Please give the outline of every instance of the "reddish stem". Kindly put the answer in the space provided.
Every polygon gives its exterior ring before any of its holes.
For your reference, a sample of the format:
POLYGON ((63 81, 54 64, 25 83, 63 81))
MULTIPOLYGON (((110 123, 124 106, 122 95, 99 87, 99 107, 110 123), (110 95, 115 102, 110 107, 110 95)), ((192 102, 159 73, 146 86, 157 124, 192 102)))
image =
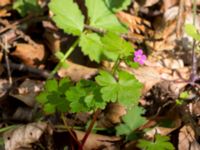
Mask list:
MULTIPOLYGON (((97 111, 96 110, 93 116, 93 118, 84 136, 82 140, 82 147, 81 147, 82 149, 88 137, 92 130, 95 123, 100 112, 99 108, 97 111)), ((79 148, 79 150, 80 150, 80 149, 79 148)))

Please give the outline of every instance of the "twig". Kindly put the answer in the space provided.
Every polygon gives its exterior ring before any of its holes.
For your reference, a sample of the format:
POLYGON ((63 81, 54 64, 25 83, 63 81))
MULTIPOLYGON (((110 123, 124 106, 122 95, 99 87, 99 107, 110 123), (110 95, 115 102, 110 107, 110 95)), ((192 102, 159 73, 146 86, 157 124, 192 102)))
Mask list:
MULTIPOLYGON (((10 68, 14 70, 18 70, 24 72, 28 72, 32 74, 34 74, 38 76, 42 77, 46 79, 49 77, 50 73, 49 72, 45 70, 41 70, 36 68, 30 67, 23 64, 17 64, 12 62, 8 63, 10 64, 10 68)), ((6 64, 3 63, 2 65, 6 67, 6 64)))
POLYGON ((13 81, 12 80, 10 66, 8 55, 8 48, 7 37, 6 37, 3 39, 4 47, 2 47, 4 51, 5 57, 6 66, 8 74, 8 78, 10 86, 12 85, 13 81))
POLYGON ((2 34, 2 33, 7 31, 8 30, 13 30, 16 34, 20 36, 27 42, 34 46, 37 46, 37 44, 28 36, 22 31, 18 29, 18 25, 29 19, 30 19, 31 16, 29 16, 27 17, 22 19, 11 24, 12 23, 10 23, 6 20, 0 19, 0 23, 4 26, 5 26, 4 28, 0 29, 0 34, 2 34))
MULTIPOLYGON (((197 76, 197 60, 195 52, 196 42, 196 41, 197 40, 193 39, 192 52, 192 69, 191 80, 191 84, 194 84, 195 80, 196 82, 197 76)), ((193 0, 193 25, 195 25, 196 11, 196 0, 193 0)))
POLYGON ((183 21, 184 19, 183 18, 184 8, 185 0, 180 0, 179 5, 178 13, 178 17, 176 29, 176 37, 179 39, 181 35, 182 31, 182 26, 184 22, 183 21))
POLYGON ((105 30, 94 27, 90 26, 85 24, 84 27, 86 29, 96 32, 96 33, 105 34, 107 32, 105 30))
MULTIPOLYGON (((84 28, 92 31, 103 35, 104 34, 106 33, 106 30, 101 29, 87 25, 85 23, 84 28)), ((125 39, 130 40, 138 40, 138 38, 136 37, 130 36, 126 34, 121 34, 120 36, 125 39)), ((157 39, 151 38, 146 38, 143 40, 148 41, 161 41, 164 39, 162 38, 157 39)))

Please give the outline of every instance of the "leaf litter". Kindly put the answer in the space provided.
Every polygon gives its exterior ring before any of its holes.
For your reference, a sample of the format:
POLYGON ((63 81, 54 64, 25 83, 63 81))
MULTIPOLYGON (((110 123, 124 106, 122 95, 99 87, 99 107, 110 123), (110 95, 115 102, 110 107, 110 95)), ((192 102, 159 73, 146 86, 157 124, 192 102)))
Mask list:
MULTIPOLYGON (((144 111, 139 107, 129 111, 115 101, 117 96, 119 101, 133 98, 136 94, 130 95, 127 87, 128 83, 126 79, 120 78, 121 71, 116 78, 120 84, 127 83, 122 92, 127 92, 127 96, 116 92, 113 102, 108 105, 101 113, 97 121, 95 129, 109 129, 115 127, 119 136, 125 132, 138 131, 142 128, 148 130, 144 135, 145 140, 139 140, 138 143, 129 141, 119 137, 105 131, 100 131, 90 134, 84 148, 87 149, 135 149, 137 144, 141 148, 154 149, 158 147, 167 146, 171 149, 173 149, 169 141, 169 136, 174 145, 179 149, 189 149, 190 145, 194 149, 199 149, 198 137, 200 136, 199 131, 199 102, 198 81, 196 90, 189 83, 192 69, 191 66, 191 38, 187 36, 182 26, 187 23, 192 24, 193 15, 192 10, 192 1, 181 1, 173 0, 160 2, 156 0, 151 0, 144 3, 137 1, 133 2, 127 12, 121 11, 116 14, 119 20, 126 24, 129 29, 129 33, 124 38, 132 41, 133 46, 138 49, 143 48, 146 55, 147 53, 147 61, 137 69, 133 69, 124 62, 120 62, 120 68, 133 74, 143 85, 142 94, 140 100, 140 105, 146 110, 144 111), (182 91, 189 91, 190 98, 181 106, 177 106, 177 100, 182 91), (136 123, 134 120, 134 115, 141 118, 136 123), (153 147, 149 146, 151 142, 155 142, 153 147), (181 10, 182 5, 187 12, 181 10), (171 124, 167 126, 166 120, 171 124), (123 114, 131 114, 126 116, 123 114), (108 135, 100 135, 106 133, 108 135)), ((62 147, 67 146, 76 148, 77 144, 73 136, 80 141, 86 133, 71 129, 73 134, 66 133, 67 129, 61 132, 60 128, 56 129, 62 122, 56 112, 54 116, 48 115, 41 115, 41 107, 35 102, 35 97, 43 87, 43 81, 48 78, 50 73, 55 65, 59 60, 53 55, 58 51, 62 53, 69 45, 74 40, 73 36, 65 34, 61 31, 49 20, 43 20, 39 18, 30 16, 20 18, 18 12, 23 11, 23 15, 26 15, 26 11, 19 8, 15 12, 9 11, 15 9, 8 7, 14 3, 8 0, 1 0, 0 5, 2 9, 0 12, 0 18, 1 52, 5 60, 1 59, 1 65, 5 68, 1 71, 2 78, 0 84, 2 88, 2 93, 0 98, 1 126, 20 123, 26 124, 4 133, 4 141, 5 149, 12 150, 26 148, 32 149, 36 147, 52 149, 56 149, 57 145, 56 141, 64 135, 71 140, 63 139, 60 141, 64 143, 62 147), (10 63, 6 62, 6 53, 8 54, 10 63), (8 76, 12 79, 13 85, 7 80, 8 76), (11 77, 7 72, 8 68, 11 72, 11 77), (37 122, 39 117, 44 122, 37 122), (25 69, 21 69, 21 63, 25 69), (58 132, 56 138, 54 132, 58 132), (45 122, 52 122, 50 125, 45 122)), ((106 68, 108 71, 113 64, 107 61, 108 66, 91 62, 86 55, 93 60, 98 62, 100 59, 99 52, 94 55, 95 47, 101 51, 102 47, 96 47, 89 45, 81 54, 79 47, 65 63, 70 67, 64 67, 58 70, 58 74, 54 78, 60 78, 69 77, 74 83, 84 79, 94 80, 100 69, 106 68), (88 51, 88 48, 94 48, 88 51)), ((92 112, 82 113, 84 119, 77 119, 78 114, 72 113, 67 113, 66 117, 70 120, 74 127, 79 126, 82 130, 92 116, 92 112)), ((69 22, 67 25, 61 23, 62 29, 68 31, 74 23, 80 27, 69 31, 72 35, 79 35, 85 26, 82 24, 83 16, 81 16, 80 22, 69 22)), ((97 21, 106 18, 101 18, 102 12, 96 12, 97 14, 88 13, 94 27, 99 28, 105 27, 105 24, 101 24, 97 21)), ((109 23, 117 22, 119 25, 111 27, 114 29, 119 29, 122 33, 124 30, 112 16, 109 23)), ((48 13, 47 1, 42 0, 38 2, 48 13)), ((199 29, 199 16, 197 13, 195 28, 199 29)), ((134 139, 137 132, 133 132, 136 134, 128 136, 128 139, 134 139)), ((58 16, 53 16, 54 20, 63 19, 58 16)), ((105 88, 112 89, 108 87, 112 84, 108 82, 105 88)), ((110 59, 116 58, 110 53, 109 55, 110 59)), ((68 15, 67 20, 72 15, 65 10, 68 15)), ((59 10, 55 10, 56 13, 64 13, 59 10)), ((88 0, 86 4, 88 8, 90 4, 88 0)), ((106 100, 109 95, 103 96, 106 100)), ((197 52, 197 58, 199 58, 199 52, 197 52)), ((96 79, 100 84, 100 78, 96 79)), ((104 8, 102 3, 99 7, 104 8)), ((53 2, 49 7, 53 7, 53 2)), ((85 45, 80 45, 83 49, 85 45)), ((126 77, 131 81, 133 79, 126 77)))

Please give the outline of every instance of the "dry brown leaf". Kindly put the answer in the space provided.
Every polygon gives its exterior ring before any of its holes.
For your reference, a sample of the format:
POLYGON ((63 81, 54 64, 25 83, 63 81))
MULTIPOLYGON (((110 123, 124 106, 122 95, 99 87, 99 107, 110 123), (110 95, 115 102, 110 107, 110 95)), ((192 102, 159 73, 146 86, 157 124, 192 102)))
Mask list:
POLYGON ((7 17, 11 15, 11 14, 7 12, 7 9, 1 9, 0 12, 0 17, 7 17))
MULTIPOLYGON (((111 150, 120 150, 120 146, 119 143, 120 139, 119 137, 111 136, 107 136, 96 134, 91 133, 88 138, 83 148, 85 150, 96 150, 100 149, 111 150)), ((77 136, 78 140, 82 140, 82 139, 85 134, 85 132, 79 131, 76 130, 75 132, 77 136)))
POLYGON ((43 25, 45 29, 44 35, 43 36, 45 40, 45 44, 46 44, 53 54, 56 54, 54 53, 61 50, 62 39, 61 41, 62 35, 56 30, 58 30, 55 25, 51 24, 53 23, 48 21, 43 21, 43 25))
MULTIPOLYGON (((152 130, 147 131, 145 135, 149 138, 153 139, 155 135, 155 134, 168 135, 172 132, 177 129, 182 125, 182 121, 181 119, 178 111, 175 110, 177 109, 172 109, 168 112, 167 112, 166 116, 162 119, 167 120, 173 121, 173 124, 172 122, 171 127, 163 127, 158 125, 151 129, 152 130)), ((158 119, 157 124, 158 122, 159 121, 163 121, 160 119, 158 119)))
POLYGON ((43 87, 43 83, 40 81, 33 80, 27 79, 18 87, 18 88, 10 92, 10 95, 16 98, 21 101, 25 104, 30 107, 34 107, 35 103, 35 98, 38 93, 39 92, 41 91, 43 87))
POLYGON ((108 105, 104 111, 102 115, 98 121, 97 124, 98 127, 108 128, 112 127, 116 124, 121 122, 121 117, 126 114, 126 110, 125 107, 119 104, 115 103, 112 103, 108 104, 108 105))
POLYGON ((163 0, 164 6, 163 6, 165 11, 177 4, 178 4, 179 1, 177 0, 163 0))
POLYGON ((41 68, 43 67, 42 63, 44 62, 45 57, 46 53, 45 55, 45 50, 44 45, 41 44, 35 45, 34 46, 29 44, 17 44, 16 48, 14 52, 12 52, 12 55, 20 59, 24 64, 28 66, 35 67, 39 66, 41 68))
POLYGON ((129 71, 129 72, 134 74, 137 79, 144 85, 143 91, 142 93, 144 94, 150 90, 154 85, 160 82, 168 80, 174 82, 174 84, 171 84, 174 86, 173 89, 176 89, 178 94, 178 92, 188 83, 186 81, 189 79, 190 75, 190 69, 185 67, 177 68, 177 66, 169 63, 169 65, 173 65, 171 66, 176 68, 177 69, 166 68, 169 66, 161 66, 161 64, 148 64, 148 66, 142 66, 137 69, 125 68, 125 70, 129 71))
POLYGON ((120 21, 128 25, 131 31, 135 33, 135 31, 144 33, 146 32, 146 28, 145 25, 150 27, 151 26, 150 22, 147 21, 147 20, 140 18, 136 16, 131 15, 127 13, 120 11, 122 12, 119 12, 116 14, 120 21))
MULTIPOLYGON (((194 1, 189 0, 185 0, 185 3, 187 7, 191 8, 194 1)), ((200 5, 200 0, 196 0, 197 7, 198 6, 200 5)))
POLYGON ((2 7, 6 5, 11 4, 12 0, 0 0, 0 6, 2 7))
POLYGON ((164 14, 164 18, 166 22, 169 21, 173 21, 175 18, 176 20, 176 18, 178 15, 179 11, 179 7, 177 6, 173 7, 172 7, 168 9, 167 10, 164 14))
POLYGON ((192 110, 191 111, 192 115, 197 116, 199 116, 200 114, 200 101, 198 101, 200 100, 196 101, 193 103, 192 104, 192 108, 191 106, 192 110))
POLYGON ((51 51, 53 54, 60 50, 61 45, 61 41, 60 38, 55 34, 57 33, 52 33, 47 31, 46 30, 44 34, 45 42, 46 43, 48 47, 51 51))
POLYGON ((53 129, 46 123, 32 123, 25 125, 15 129, 9 131, 3 134, 5 135, 3 135, 5 146, 5 150, 20 150, 23 148, 31 149, 32 146, 31 145, 32 143, 39 142, 39 141, 42 136, 42 135, 47 134, 47 136, 48 136, 52 135, 53 131, 53 129))
POLYGON ((72 81, 78 81, 82 79, 88 79, 97 74, 98 73, 98 69, 94 68, 91 68, 77 64, 73 63, 69 61, 66 61, 66 63, 70 66, 67 68, 61 68, 58 72, 58 74, 61 78, 66 77, 70 77, 72 81))
POLYGON ((195 138, 195 134, 194 131, 191 126, 187 125, 183 126, 180 130, 178 140, 178 149, 181 150, 199 150, 200 148, 200 146, 198 142, 195 138))
POLYGON ((0 100, 1 102, 1 98, 7 93, 9 88, 10 88, 10 84, 9 84, 8 80, 0 79, 0 100))
POLYGON ((182 59, 178 59, 168 58, 164 58, 166 59, 162 59, 157 62, 158 66, 163 67, 170 69, 177 69, 184 68, 184 64, 182 59))
POLYGON ((159 2, 159 0, 144 0, 140 1, 142 0, 137 0, 137 1, 140 6, 147 7, 153 6, 155 4, 159 2))

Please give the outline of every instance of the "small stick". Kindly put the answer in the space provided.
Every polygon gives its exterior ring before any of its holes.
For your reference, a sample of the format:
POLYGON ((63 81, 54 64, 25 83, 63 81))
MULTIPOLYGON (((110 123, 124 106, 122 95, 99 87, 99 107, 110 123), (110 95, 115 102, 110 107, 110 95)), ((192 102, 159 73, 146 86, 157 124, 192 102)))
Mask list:
MULTIPOLYGON (((10 68, 12 68, 14 70, 18 70, 24 72, 29 72, 29 73, 37 75, 46 79, 48 79, 50 75, 50 73, 49 72, 45 70, 41 70, 36 68, 30 67, 23 64, 18 64, 11 62, 10 63, 10 68)), ((6 66, 6 64, 1 64, 4 66, 6 66)))
POLYGON ((10 87, 12 85, 13 81, 11 75, 10 65, 8 55, 8 51, 9 53, 8 48, 7 38, 6 36, 4 40, 3 38, 4 42, 3 40, 4 46, 3 48, 5 55, 6 67, 8 72, 8 76, 10 87))

